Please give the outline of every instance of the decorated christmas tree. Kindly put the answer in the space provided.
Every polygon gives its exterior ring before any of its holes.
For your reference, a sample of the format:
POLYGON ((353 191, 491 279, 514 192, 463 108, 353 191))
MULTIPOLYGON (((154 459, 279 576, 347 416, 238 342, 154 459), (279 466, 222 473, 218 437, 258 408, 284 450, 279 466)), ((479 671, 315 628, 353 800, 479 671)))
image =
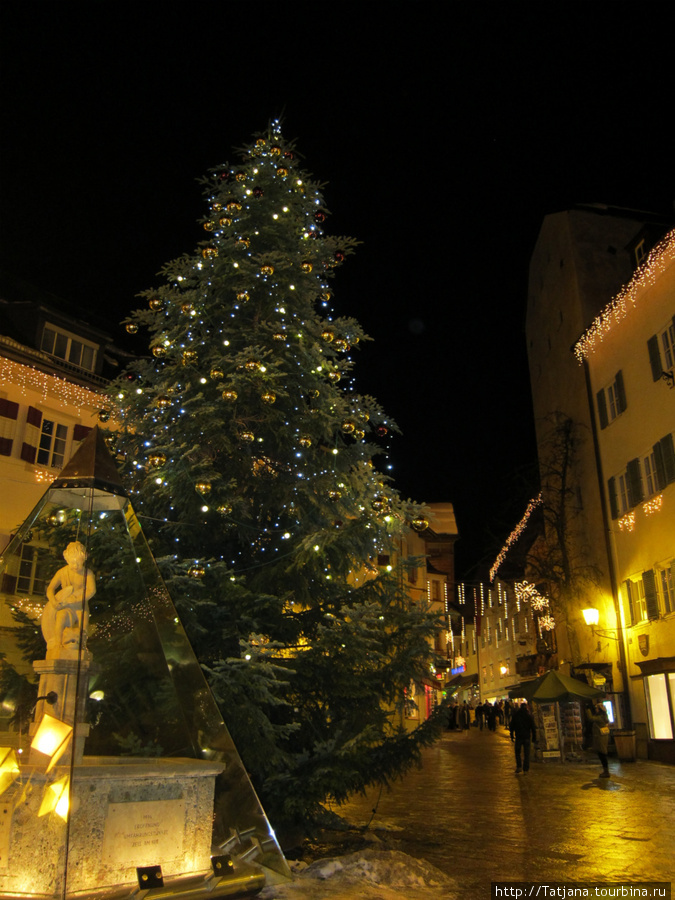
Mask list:
POLYGON ((384 442, 396 427, 372 397, 358 394, 352 375, 352 353, 366 337, 355 319, 335 316, 332 277, 356 246, 352 238, 331 236, 324 228, 328 215, 320 187, 302 167, 298 154, 276 123, 240 152, 240 162, 220 165, 205 178, 204 238, 194 251, 167 264, 163 284, 142 294, 148 304, 128 317, 127 332, 149 331, 149 354, 136 362, 110 389, 110 405, 101 415, 116 419, 110 436, 139 516, 231 733, 273 822, 308 822, 326 802, 395 777, 418 758, 420 747, 435 738, 436 718, 409 732, 401 729, 401 713, 410 683, 427 675, 433 658, 430 640, 439 624, 424 605, 410 600, 402 568, 390 569, 407 528, 426 528, 423 509, 402 499, 376 464, 384 442))

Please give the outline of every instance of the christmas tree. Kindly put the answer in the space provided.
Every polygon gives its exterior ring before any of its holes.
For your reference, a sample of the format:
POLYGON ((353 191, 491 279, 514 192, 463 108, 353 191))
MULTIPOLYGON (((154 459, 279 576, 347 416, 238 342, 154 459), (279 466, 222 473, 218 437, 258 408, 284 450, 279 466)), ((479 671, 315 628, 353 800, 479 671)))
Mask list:
POLYGON ((330 236, 324 229, 328 214, 320 186, 302 169, 298 153, 275 122, 240 153, 240 163, 220 165, 205 178, 205 237, 194 251, 165 265, 163 284, 140 295, 148 302, 125 322, 128 332, 148 329, 150 355, 135 362, 111 388, 109 414, 118 421, 110 433, 137 511, 231 733, 273 822, 308 822, 326 802, 402 774, 437 733, 437 716, 411 732, 397 726, 410 683, 428 675, 437 621, 423 604, 411 602, 401 570, 388 571, 385 561, 396 553, 407 528, 426 528, 423 509, 401 497, 375 464, 383 441, 396 427, 372 397, 359 395, 353 382, 351 353, 366 337, 356 320, 333 315, 332 276, 357 244, 352 238, 330 236))

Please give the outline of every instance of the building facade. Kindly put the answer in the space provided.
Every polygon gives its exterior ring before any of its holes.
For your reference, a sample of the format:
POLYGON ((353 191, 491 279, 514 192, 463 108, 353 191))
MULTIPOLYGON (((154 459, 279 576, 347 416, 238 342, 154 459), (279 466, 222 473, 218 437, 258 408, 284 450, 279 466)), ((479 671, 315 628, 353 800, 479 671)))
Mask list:
MULTIPOLYGON (((605 687, 614 705, 617 725, 635 727, 640 755, 661 758, 670 754, 664 735, 672 730, 673 684, 668 667, 675 651, 670 620, 674 527, 668 513, 670 452, 675 413, 666 363, 675 304, 663 248, 650 255, 668 227, 650 216, 598 207, 560 212, 545 218, 533 255, 530 270, 526 332, 543 498, 545 531, 539 546, 540 560, 553 543, 566 568, 558 583, 548 584, 557 602, 554 614, 559 667, 605 687), (564 478, 560 481, 561 455, 555 456, 553 436, 567 435, 564 478), (597 615, 597 624, 587 624, 584 609, 588 618, 597 615), (564 526, 556 536, 552 533, 561 522, 564 526), (548 476, 558 469, 558 482, 548 476), (616 323, 610 317, 620 307, 616 323)), ((537 561, 537 544, 530 558, 537 561)))
POLYGON ((614 584, 619 600, 619 622, 613 622, 610 600, 599 606, 594 656, 601 659, 607 644, 616 644, 623 652, 630 706, 641 755, 675 763, 675 259, 675 231, 671 232, 657 245, 630 281, 615 295, 574 348, 585 371, 593 413, 600 481, 604 494, 604 510, 609 538, 614 584))

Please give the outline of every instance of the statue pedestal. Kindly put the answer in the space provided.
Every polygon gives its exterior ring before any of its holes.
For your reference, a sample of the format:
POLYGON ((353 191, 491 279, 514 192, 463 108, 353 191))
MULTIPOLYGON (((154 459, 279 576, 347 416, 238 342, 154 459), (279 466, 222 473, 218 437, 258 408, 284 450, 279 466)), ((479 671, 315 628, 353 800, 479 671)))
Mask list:
MULTIPOLYGON (((75 765, 79 765, 82 759, 85 740, 89 732, 89 725, 84 722, 88 692, 89 677, 93 673, 91 661, 87 659, 68 659, 57 658, 34 661, 33 666, 35 671, 39 676, 39 687, 38 696, 43 699, 52 691, 57 697, 55 704, 50 704, 44 699, 38 700, 35 710, 34 720, 29 729, 29 735, 33 737, 45 713, 59 719, 74 728, 74 737, 66 750, 59 760, 60 765, 67 765, 73 760, 75 765)), ((45 761, 43 755, 31 750, 29 764, 39 765, 45 761)))
MULTIPOLYGON (((84 757, 81 765, 71 768, 59 765, 47 776, 42 768, 23 766, 22 776, 3 797, 11 816, 5 827, 9 866, 0 867, 0 896, 25 894, 42 898, 61 896, 130 898, 138 896, 137 867, 160 865, 171 898, 221 898, 224 894, 258 892, 266 881, 260 869, 239 860, 221 878, 214 876, 211 864, 215 777, 223 771, 223 764, 193 759, 151 759, 104 757, 84 757), (66 823, 54 812, 39 817, 38 810, 44 794, 52 783, 72 773, 67 847, 67 877, 63 874, 66 867, 66 823), (25 782, 32 784, 32 791, 25 792, 25 782)), ((232 837, 243 858, 241 842, 255 844, 255 837, 238 834, 232 837)))

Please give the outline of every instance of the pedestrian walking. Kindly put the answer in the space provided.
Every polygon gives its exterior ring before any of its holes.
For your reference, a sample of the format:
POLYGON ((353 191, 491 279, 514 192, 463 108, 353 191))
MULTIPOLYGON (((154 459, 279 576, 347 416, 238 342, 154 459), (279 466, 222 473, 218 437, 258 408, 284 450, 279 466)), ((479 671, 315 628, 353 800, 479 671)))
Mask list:
POLYGON ((494 732, 496 729, 496 722, 497 714, 496 705, 487 703, 487 722, 489 730, 494 732))
POLYGON ((519 709, 512 715, 509 727, 511 740, 515 742, 516 775, 522 772, 527 773, 529 769, 531 742, 536 743, 536 733, 534 720, 527 707, 527 703, 522 703, 519 709), (522 752, 522 763, 521 760, 521 750, 522 752))
POLYGON ((607 754, 608 748, 610 730, 608 717, 604 705, 598 702, 594 702, 591 708, 586 709, 586 718, 592 725, 592 748, 597 754, 603 768, 600 774, 600 778, 610 778, 610 773, 608 767, 608 758, 607 754))
POLYGON ((484 722, 484 708, 482 704, 478 704, 476 707, 475 712, 476 721, 480 730, 482 731, 484 722))

